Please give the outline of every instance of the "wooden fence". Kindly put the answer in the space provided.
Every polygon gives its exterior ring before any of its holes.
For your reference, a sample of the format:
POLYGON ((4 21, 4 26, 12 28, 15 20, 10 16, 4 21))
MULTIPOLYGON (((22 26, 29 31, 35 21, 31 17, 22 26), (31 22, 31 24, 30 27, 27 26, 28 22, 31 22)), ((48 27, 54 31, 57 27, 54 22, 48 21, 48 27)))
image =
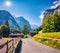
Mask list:
POLYGON ((10 40, 5 43, 1 45, 0 44, 0 49, 4 48, 5 45, 6 47, 6 53, 10 53, 9 51, 12 47, 12 49, 11 53, 12 53, 13 53, 14 45, 14 40, 12 39, 10 40), (12 41, 12 43, 9 47, 9 42, 10 44, 12 41))

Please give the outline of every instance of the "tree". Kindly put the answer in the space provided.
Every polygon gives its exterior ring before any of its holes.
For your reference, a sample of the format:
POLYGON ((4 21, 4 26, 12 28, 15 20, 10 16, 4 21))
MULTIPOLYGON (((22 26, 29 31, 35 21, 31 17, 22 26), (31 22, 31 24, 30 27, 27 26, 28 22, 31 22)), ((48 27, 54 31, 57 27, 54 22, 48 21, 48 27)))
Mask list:
POLYGON ((22 28, 22 32, 26 35, 29 34, 30 31, 27 25, 24 25, 23 30, 22 28))
POLYGON ((2 25, 0 29, 1 31, 1 35, 4 37, 6 37, 10 34, 10 30, 8 26, 6 25, 2 25))
POLYGON ((11 31, 10 32, 9 20, 6 20, 5 24, 4 25, 8 26, 10 33, 11 31))
POLYGON ((7 25, 9 28, 9 24, 8 20, 6 20, 5 25, 7 25))
POLYGON ((45 32, 59 32, 60 30, 60 14, 55 14, 57 13, 53 14, 49 16, 48 16, 43 20, 42 27, 42 31, 45 32))
POLYGON ((0 27, 0 36, 1 34, 1 25, 0 27))
POLYGON ((11 29, 11 32, 14 33, 21 33, 21 31, 17 29, 11 29))
POLYGON ((39 26, 39 27, 33 30, 34 31, 40 32, 38 31, 42 30, 42 26, 39 26))

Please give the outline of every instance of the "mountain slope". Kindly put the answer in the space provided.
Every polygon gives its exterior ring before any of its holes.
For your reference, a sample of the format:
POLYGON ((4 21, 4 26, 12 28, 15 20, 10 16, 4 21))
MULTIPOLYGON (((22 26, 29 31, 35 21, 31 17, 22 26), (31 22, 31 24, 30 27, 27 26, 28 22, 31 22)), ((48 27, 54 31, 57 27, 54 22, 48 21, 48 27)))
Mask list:
POLYGON ((57 6, 57 7, 53 9, 49 9, 45 10, 44 14, 43 12, 44 17, 45 19, 45 17, 50 15, 54 13, 60 13, 60 5, 57 6))
POLYGON ((35 25, 31 25, 32 30, 33 29, 35 29, 39 26, 35 25))
POLYGON ((24 25, 27 25, 30 30, 31 30, 31 27, 29 22, 25 19, 23 18, 25 17, 19 16, 21 17, 17 17, 16 20, 19 25, 21 28, 22 29, 24 25))
POLYGON ((12 28, 16 28, 20 29, 19 25, 17 23, 14 18, 8 11, 4 10, 0 10, 0 25, 4 24, 7 20, 9 21, 9 25, 12 30, 12 28))

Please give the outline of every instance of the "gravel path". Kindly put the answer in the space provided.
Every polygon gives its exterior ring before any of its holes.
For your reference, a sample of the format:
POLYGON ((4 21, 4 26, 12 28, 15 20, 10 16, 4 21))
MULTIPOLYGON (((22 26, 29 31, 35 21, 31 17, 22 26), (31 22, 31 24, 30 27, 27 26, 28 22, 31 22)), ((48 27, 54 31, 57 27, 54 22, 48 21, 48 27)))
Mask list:
POLYGON ((32 39, 26 38, 28 39, 24 39, 22 40, 22 44, 21 48, 20 46, 21 50, 19 53, 60 53, 60 51, 52 48, 48 46, 42 44, 34 41, 32 39))

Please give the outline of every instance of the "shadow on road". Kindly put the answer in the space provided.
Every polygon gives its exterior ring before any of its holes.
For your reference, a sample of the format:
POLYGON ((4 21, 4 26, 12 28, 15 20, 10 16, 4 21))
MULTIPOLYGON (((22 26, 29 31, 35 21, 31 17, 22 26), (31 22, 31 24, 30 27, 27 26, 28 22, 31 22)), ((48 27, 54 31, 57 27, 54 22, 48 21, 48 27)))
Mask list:
POLYGON ((22 45, 22 41, 21 39, 20 46, 18 49, 18 53, 21 53, 22 45))

